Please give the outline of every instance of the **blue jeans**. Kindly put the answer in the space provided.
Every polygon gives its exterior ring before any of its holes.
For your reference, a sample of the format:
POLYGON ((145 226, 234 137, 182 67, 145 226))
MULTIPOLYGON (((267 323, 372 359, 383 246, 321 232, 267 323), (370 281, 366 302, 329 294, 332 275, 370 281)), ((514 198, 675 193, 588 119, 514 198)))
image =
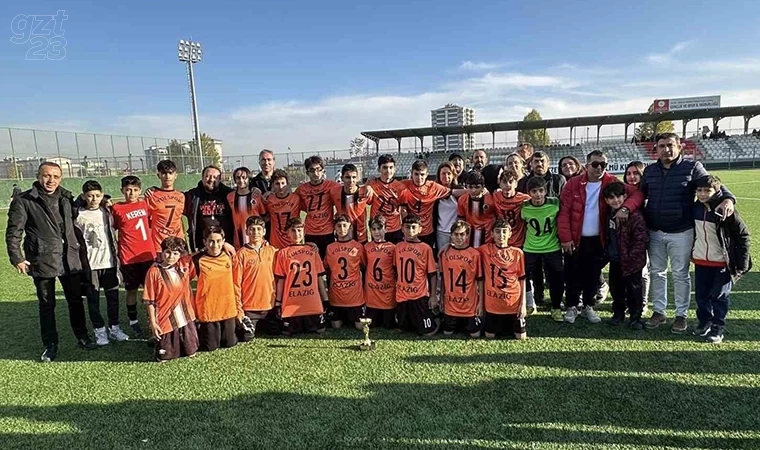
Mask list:
POLYGON ((695 265, 695 294, 697 305, 697 316, 700 324, 708 323, 721 328, 725 327, 725 320, 729 306, 729 296, 732 285, 732 281, 729 269, 725 267, 714 267, 695 265))
POLYGON ((651 293, 654 312, 664 315, 667 307, 667 272, 669 259, 674 283, 674 299, 676 316, 686 318, 688 313, 690 300, 691 282, 689 272, 690 259, 694 240, 694 230, 690 229, 679 233, 668 233, 650 230, 649 254, 650 262, 651 293))

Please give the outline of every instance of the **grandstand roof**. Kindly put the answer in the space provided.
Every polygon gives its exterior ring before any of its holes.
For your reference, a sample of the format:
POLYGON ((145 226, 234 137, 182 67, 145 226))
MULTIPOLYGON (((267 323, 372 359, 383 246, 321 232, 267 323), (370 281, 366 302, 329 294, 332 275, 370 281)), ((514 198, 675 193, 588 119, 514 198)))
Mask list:
POLYGON ((760 115, 760 105, 681 110, 658 113, 643 113, 551 119, 536 121, 520 121, 479 124, 462 126, 434 127, 372 131, 361 132, 363 136, 375 141, 385 139, 394 139, 429 136, 484 133, 540 129, 566 128, 584 126, 601 126, 606 125, 657 122, 671 120, 685 120, 747 116, 752 117, 760 115))

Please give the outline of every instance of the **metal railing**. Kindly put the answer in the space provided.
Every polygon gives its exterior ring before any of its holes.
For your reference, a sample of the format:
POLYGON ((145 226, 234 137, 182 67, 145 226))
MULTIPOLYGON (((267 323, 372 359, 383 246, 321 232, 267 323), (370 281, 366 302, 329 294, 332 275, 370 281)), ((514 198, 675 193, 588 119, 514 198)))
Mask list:
MULTIPOLYGON (((179 139, 16 128, 0 128, 0 179, 26 181, 34 178, 39 164, 43 161, 52 161, 61 165, 65 177, 76 178, 155 174, 156 163, 163 159, 173 159, 182 174, 197 174, 202 169, 200 159, 191 142, 179 139)), ((349 161, 361 166, 367 174, 375 168, 378 154, 407 154, 404 158, 439 156, 439 152, 434 152, 428 140, 423 148, 417 139, 404 139, 400 148, 395 140, 381 141, 378 148, 371 141, 358 155, 348 149, 320 150, 299 152, 287 151, 275 151, 276 167, 286 168, 294 175, 303 171, 303 161, 313 155, 319 155, 333 171, 349 161)), ((547 149, 553 155, 561 153, 565 148, 568 153, 578 146, 597 146, 608 147, 625 142, 622 136, 600 136, 599 143, 594 136, 554 140, 547 149)), ((258 153, 245 155, 226 155, 216 162, 228 173, 236 167, 246 166, 254 172, 258 172, 258 153)), ((502 141, 492 142, 482 137, 463 153, 468 160, 472 150, 483 149, 489 154, 495 148, 498 155, 508 153, 518 145, 517 141, 502 141)), ((755 163, 755 153, 733 154, 734 146, 728 146, 726 154, 704 152, 698 156, 706 161, 732 163, 738 160, 755 163)), ((741 134, 741 130, 726 130, 729 135, 741 134)), ((212 162, 206 157, 206 164, 212 162)))

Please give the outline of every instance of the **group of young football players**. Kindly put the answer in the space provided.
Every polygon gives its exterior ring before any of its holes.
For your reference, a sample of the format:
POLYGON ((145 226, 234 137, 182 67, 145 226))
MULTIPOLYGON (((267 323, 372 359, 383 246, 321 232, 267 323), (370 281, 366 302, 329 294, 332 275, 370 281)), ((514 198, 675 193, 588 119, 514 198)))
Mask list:
MULTIPOLYGON (((521 174, 509 167, 499 174, 499 190, 488 192, 481 172, 463 173, 464 186, 429 181, 426 161, 415 161, 409 180, 395 180, 395 159, 389 154, 378 159, 379 176, 360 186, 360 173, 352 163, 342 167, 341 184, 324 178, 324 161, 315 155, 304 162, 308 181, 292 189, 287 172, 275 169, 271 177, 271 192, 249 191, 249 169, 237 168, 232 174, 239 193, 229 194, 235 236, 226 236, 223 228, 212 225, 202 231, 204 248, 189 255, 182 220, 185 197, 173 187, 178 172, 173 161, 161 161, 157 168, 161 186, 148 189, 141 198, 141 180, 133 175, 122 178, 123 201, 105 207, 102 187, 95 181, 85 182, 77 224, 84 234, 92 280, 88 303, 98 345, 129 338, 119 329, 118 304, 119 274, 123 278, 129 322, 137 336, 142 334, 136 311, 138 286, 144 285, 142 300, 146 307, 157 360, 162 361, 236 345, 261 333, 291 335, 351 325, 362 328, 361 318, 372 318, 371 326, 411 331, 423 336, 461 331, 470 336, 526 338, 526 317, 536 311, 526 288, 526 277, 538 264, 546 268, 554 320, 564 321, 561 305, 564 288, 561 248, 557 232, 558 198, 548 197, 544 177, 531 177, 527 182, 527 194, 516 191, 521 174), (108 329, 99 313, 99 288, 104 289, 108 307, 108 329), (443 213, 453 216, 442 235, 437 225, 443 213), (441 203, 445 200, 455 201, 455 209, 441 203), (194 293, 190 283, 197 279, 194 293)), ((621 183, 612 183, 601 194, 613 212, 620 207, 627 194, 621 183)), ((626 298, 613 298, 614 303, 626 312, 626 298)), ((453 172, 455 166, 445 162, 446 169, 453 172)))

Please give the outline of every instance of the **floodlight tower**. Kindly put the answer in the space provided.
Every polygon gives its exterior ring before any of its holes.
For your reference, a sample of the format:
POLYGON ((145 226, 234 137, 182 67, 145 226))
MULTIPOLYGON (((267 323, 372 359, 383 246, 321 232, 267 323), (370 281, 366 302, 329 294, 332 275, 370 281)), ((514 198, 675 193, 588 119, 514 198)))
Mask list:
POLYGON ((194 134, 199 153, 200 168, 204 167, 202 143, 199 126, 197 106, 195 90, 193 68, 193 64, 200 62, 202 57, 201 43, 189 40, 180 40, 178 47, 178 55, 179 61, 187 64, 188 77, 194 134))

